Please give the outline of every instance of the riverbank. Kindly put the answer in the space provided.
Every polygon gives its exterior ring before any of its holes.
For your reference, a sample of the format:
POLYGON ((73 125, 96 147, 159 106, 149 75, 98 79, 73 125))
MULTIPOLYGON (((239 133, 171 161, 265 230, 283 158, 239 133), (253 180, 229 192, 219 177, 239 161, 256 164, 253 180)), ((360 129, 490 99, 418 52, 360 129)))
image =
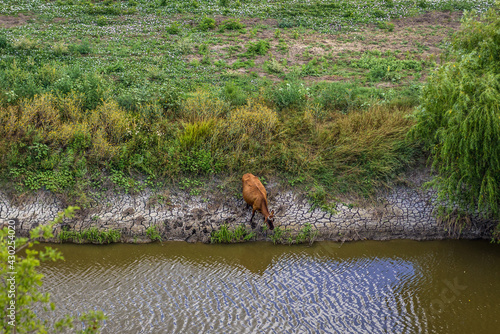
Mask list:
MULTIPOLYGON (((379 193, 375 203, 363 205, 340 203, 327 212, 313 206, 300 192, 282 188, 278 182, 268 182, 269 207, 275 211, 276 226, 289 231, 291 235, 298 233, 308 223, 317 234, 315 240, 349 241, 358 240, 382 240, 397 239, 434 240, 454 238, 473 239, 489 239, 496 223, 486 221, 477 215, 468 217, 454 229, 435 217, 434 193, 421 187, 430 177, 427 171, 417 171, 409 175, 405 183, 379 193)), ((193 196, 185 192, 164 189, 161 196, 150 190, 145 190, 135 195, 125 194, 114 194, 78 213, 75 218, 66 221, 54 229, 57 237, 62 231, 81 232, 93 228, 101 232, 117 231, 117 241, 128 243, 152 242, 152 231, 156 231, 162 240, 183 240, 189 242, 210 242, 210 234, 225 224, 231 229, 241 225, 255 233, 255 240, 268 240, 274 232, 264 229, 263 216, 256 212, 252 227, 250 223, 251 211, 239 196, 219 192, 193 196)), ((16 203, 4 192, 0 191, 0 225, 12 219, 16 222, 16 230, 20 236, 27 236, 31 229, 52 220, 58 212, 66 207, 53 193, 39 191, 16 203)), ((84 239, 77 242, 89 242, 84 239)))

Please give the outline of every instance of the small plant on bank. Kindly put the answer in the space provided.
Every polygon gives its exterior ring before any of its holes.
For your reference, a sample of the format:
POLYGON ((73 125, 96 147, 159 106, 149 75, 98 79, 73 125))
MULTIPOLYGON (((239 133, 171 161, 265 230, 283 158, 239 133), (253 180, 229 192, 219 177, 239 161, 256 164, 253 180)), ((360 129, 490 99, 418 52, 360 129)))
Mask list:
POLYGON ((156 241, 156 240, 161 242, 162 240, 162 238, 159 232, 159 230, 157 226, 154 225, 147 227, 146 232, 147 236, 149 237, 151 241, 156 241))
POLYGON ((247 230, 243 224, 238 226, 235 230, 231 230, 228 228, 227 224, 223 224, 218 231, 212 231, 210 239, 210 243, 235 243, 248 241, 256 237, 255 233, 247 230))
POLYGON ((270 235, 270 238, 273 244, 290 244, 288 245, 296 244, 309 243, 309 246, 313 244, 319 232, 317 230, 313 230, 311 223, 306 223, 296 234, 290 229, 283 228, 278 226, 273 230, 273 234, 270 235))
POLYGON ((272 244, 282 243, 284 235, 286 231, 286 230, 282 228, 279 226, 278 226, 273 230, 273 234, 270 235, 271 241, 274 243, 272 244))
POLYGON ((105 244, 114 243, 118 242, 121 238, 121 233, 119 230, 111 229, 106 231, 102 231, 95 227, 90 228, 79 231, 74 231, 64 230, 59 233, 58 238, 61 242, 71 241, 78 243, 87 242, 97 244, 105 244))

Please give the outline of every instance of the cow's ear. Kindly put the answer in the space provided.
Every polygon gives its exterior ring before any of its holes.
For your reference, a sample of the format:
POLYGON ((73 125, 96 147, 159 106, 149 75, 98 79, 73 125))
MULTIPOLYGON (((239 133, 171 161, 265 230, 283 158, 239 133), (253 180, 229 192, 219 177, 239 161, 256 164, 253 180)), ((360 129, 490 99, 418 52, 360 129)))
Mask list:
POLYGON ((274 210, 272 210, 271 215, 275 216, 274 215, 274 210))

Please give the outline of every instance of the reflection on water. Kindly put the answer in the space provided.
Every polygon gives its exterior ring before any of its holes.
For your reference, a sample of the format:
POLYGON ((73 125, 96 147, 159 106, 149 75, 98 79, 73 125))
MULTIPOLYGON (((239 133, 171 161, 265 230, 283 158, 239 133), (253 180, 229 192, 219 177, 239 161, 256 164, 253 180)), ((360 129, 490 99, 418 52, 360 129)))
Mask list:
POLYGON ((214 245, 178 243, 97 246, 87 245, 56 245, 64 254, 66 261, 43 265, 42 271, 46 275, 44 288, 51 293, 59 314, 71 313, 75 315, 91 309, 102 309, 108 317, 103 333, 317 333, 372 333, 471 332, 494 333, 498 328, 499 301, 500 248, 484 242, 456 241, 434 242, 392 241, 388 242, 363 242, 344 244, 321 242, 312 247, 298 246, 275 246, 269 243, 257 243, 234 245, 214 245))

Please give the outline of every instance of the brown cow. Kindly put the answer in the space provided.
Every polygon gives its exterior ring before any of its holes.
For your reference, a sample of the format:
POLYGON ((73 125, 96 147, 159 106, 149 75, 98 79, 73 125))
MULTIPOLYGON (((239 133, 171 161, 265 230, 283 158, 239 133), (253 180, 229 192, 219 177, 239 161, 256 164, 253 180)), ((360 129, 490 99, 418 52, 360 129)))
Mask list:
POLYGON ((260 212, 264 215, 265 221, 268 225, 270 230, 274 230, 274 210, 270 214, 268 210, 267 197, 267 193, 264 187, 260 181, 257 177, 249 173, 242 176, 243 190, 243 197, 246 203, 253 208, 252 215, 250 222, 252 222, 256 210, 260 212))

